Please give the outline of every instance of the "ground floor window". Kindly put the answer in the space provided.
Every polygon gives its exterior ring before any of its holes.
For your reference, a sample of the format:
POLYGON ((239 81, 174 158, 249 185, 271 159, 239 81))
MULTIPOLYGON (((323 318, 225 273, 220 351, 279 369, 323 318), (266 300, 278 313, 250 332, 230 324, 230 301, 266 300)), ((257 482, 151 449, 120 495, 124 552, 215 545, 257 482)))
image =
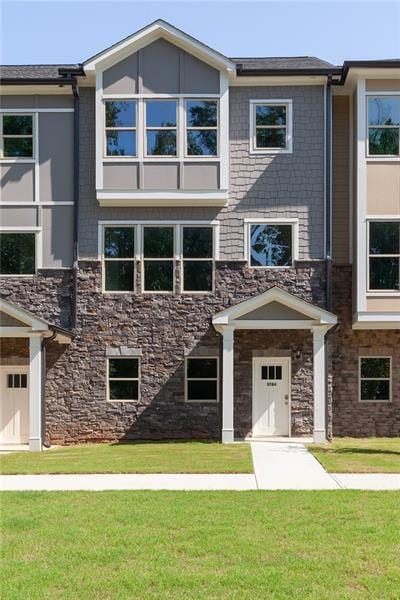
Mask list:
POLYGON ((186 401, 191 402, 218 402, 218 358, 195 357, 186 359, 186 401))
POLYGON ((139 398, 139 358, 126 357, 108 358, 107 373, 108 390, 107 399, 110 401, 137 401, 139 398))
POLYGON ((12 233, 2 232, 0 235, 0 274, 5 275, 30 275, 35 274, 36 260, 36 237, 35 233, 16 232, 12 233))
POLYGON ((248 249, 249 265, 256 268, 287 267, 292 267, 294 263, 296 251, 296 237, 295 233, 297 223, 293 222, 278 222, 272 219, 269 222, 265 220, 261 222, 256 222, 248 223, 248 249))
POLYGON ((360 372, 360 401, 390 401, 391 397, 391 357, 360 357, 360 362, 359 366, 360 372))

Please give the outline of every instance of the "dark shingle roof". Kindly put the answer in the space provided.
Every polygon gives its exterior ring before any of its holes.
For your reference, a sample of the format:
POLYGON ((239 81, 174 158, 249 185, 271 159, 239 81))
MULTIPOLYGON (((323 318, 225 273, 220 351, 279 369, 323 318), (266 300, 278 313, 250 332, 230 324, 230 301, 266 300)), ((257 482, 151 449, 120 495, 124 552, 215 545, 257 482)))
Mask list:
POLYGON ((62 77, 59 73, 59 69, 78 69, 80 65, 74 64, 57 64, 55 65, 8 65, 0 66, 0 78, 4 81, 8 79, 14 80, 18 79, 25 80, 33 80, 62 79, 62 77))
POLYGON ((286 71, 291 72, 295 71, 312 70, 319 72, 326 70, 333 70, 338 68, 328 62, 316 57, 302 56, 297 57, 271 57, 253 58, 249 57, 245 58, 232 58, 231 60, 235 62, 239 72, 246 73, 265 71, 267 72, 280 71, 286 71))

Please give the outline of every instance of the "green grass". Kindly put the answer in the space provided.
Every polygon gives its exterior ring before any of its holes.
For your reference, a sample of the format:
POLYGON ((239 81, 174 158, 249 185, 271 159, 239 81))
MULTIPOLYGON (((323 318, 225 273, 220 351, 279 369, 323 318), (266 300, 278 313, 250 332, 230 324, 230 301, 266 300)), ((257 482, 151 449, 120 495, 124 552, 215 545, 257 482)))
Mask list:
POLYGON ((68 473, 253 473, 251 450, 249 444, 225 444, 200 442, 92 444, 57 448, 39 453, 18 452, 0 455, 0 472, 4 474, 45 474, 68 473))
POLYGON ((200 599, 347 600, 397 600, 400 587, 400 494, 396 492, 359 492, 355 491, 289 492, 29 492, 2 494, 2 600, 117 599, 200 599))
POLYGON ((332 443, 318 446, 309 446, 308 448, 329 472, 346 473, 400 473, 400 438, 336 438, 332 443))

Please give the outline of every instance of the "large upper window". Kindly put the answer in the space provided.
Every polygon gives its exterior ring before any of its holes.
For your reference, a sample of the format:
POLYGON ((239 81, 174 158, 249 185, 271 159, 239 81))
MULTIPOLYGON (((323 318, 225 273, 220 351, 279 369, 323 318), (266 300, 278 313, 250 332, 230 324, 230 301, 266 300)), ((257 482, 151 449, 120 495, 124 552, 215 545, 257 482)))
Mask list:
POLYGON ((147 100, 145 104, 146 108, 146 156, 158 156, 163 155, 172 156, 176 156, 177 152, 177 102, 174 100, 147 100))
POLYGON ((169 292, 174 290, 174 228, 166 226, 159 227, 145 226, 143 232, 143 243, 144 291, 161 292, 169 292))
POLYGON ((400 291, 400 221, 371 221, 369 224, 369 290, 375 290, 400 291))
POLYGON ((292 138, 291 127, 291 101, 250 101, 250 105, 251 115, 250 114, 251 129, 250 133, 251 139, 251 151, 257 153, 271 152, 269 153, 291 152, 291 142, 292 138))
POLYGON ((0 274, 5 275, 30 275, 35 273, 35 233, 0 233, 0 274))
POLYGON ((108 358, 108 401, 137 401, 139 398, 139 358, 118 358, 108 358))
POLYGON ((182 256, 183 262, 183 291, 204 292, 212 291, 213 287, 213 228, 209 227, 197 226, 193 227, 189 226, 183 226, 183 239, 182 256))
POLYGON ((186 100, 186 129, 187 143, 186 152, 188 156, 195 155, 216 156, 218 152, 217 144, 218 134, 218 120, 217 101, 211 100, 186 100))
POLYGON ((106 156, 136 156, 136 102, 132 100, 124 101, 118 101, 106 101, 105 105, 106 111, 106 117, 105 121, 106 131, 106 156))
POLYGON ((107 291, 119 291, 134 292, 135 268, 135 231, 134 227, 119 227, 106 227, 104 230, 104 289, 107 291))
POLYGON ((196 358, 186 358, 186 400, 194 402, 218 402, 218 358, 196 358))
POLYGON ((1 118, 1 132, 0 157, 5 158, 33 158, 33 119, 32 115, 21 115, 3 114, 1 118))
POLYGON ((293 265, 293 224, 286 224, 264 223, 262 224, 252 224, 250 227, 250 266, 255 267, 288 267, 293 265))
POLYGON ((360 401, 390 401, 391 395, 391 357, 360 357, 360 401))
POLYGON ((399 142, 400 136, 400 96, 374 96, 368 98, 368 154, 372 156, 374 155, 387 156, 400 156, 400 150, 399 142))

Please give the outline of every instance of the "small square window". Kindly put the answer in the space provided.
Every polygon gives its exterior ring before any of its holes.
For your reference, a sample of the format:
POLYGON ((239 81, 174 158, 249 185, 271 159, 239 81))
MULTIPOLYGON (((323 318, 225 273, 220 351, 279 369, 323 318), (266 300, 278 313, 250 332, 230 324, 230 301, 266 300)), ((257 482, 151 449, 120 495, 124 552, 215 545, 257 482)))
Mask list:
POLYGON ((291 127, 292 119, 291 115, 292 107, 292 102, 289 100, 282 101, 274 100, 250 100, 250 149, 252 153, 267 153, 292 152, 292 136, 291 127))
POLYGON ((186 400, 189 402, 218 402, 218 358, 196 358, 186 358, 186 400))
POLYGON ((31 275, 35 274, 36 266, 36 247, 36 233, 25 233, 19 232, 17 233, 0 233, 0 274, 5 275, 31 275))
POLYGON ((3 114, 1 117, 1 123, 0 158, 33 158, 33 115, 21 115, 3 114))
POLYGON ((368 98, 367 102, 368 116, 368 154, 371 156, 399 156, 400 152, 400 96, 376 96, 368 98))
POLYGON ((255 267, 285 267, 293 265, 293 224, 281 224, 269 223, 267 224, 252 224, 250 228, 250 266, 255 267))
POLYGON ((384 401, 389 402, 391 399, 391 357, 360 357, 360 401, 371 401, 380 402, 384 401))

